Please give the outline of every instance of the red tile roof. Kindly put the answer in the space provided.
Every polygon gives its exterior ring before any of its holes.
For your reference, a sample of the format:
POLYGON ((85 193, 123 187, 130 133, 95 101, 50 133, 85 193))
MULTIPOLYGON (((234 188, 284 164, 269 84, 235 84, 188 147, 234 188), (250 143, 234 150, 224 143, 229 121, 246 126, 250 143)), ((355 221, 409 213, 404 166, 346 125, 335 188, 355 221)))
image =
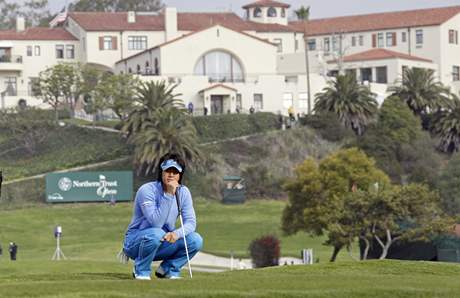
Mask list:
MULTIPOLYGON (((391 29, 424 26, 440 25, 456 15, 460 12, 460 6, 453 6, 449 7, 435 8, 425 9, 380 13, 362 15, 348 16, 310 20, 308 25, 309 36, 322 35, 343 32, 343 33, 369 31, 391 29)), ((303 30, 303 21, 295 21, 288 24, 299 30, 303 30)))
POLYGON ((258 1, 248 4, 242 7, 244 9, 252 8, 253 7, 279 7, 288 8, 291 6, 288 4, 276 1, 270 0, 258 0, 258 1))
POLYGON ((24 31, 18 32, 14 30, 6 30, 0 31, 0 40, 78 40, 74 36, 64 29, 62 28, 48 28, 36 27, 34 28, 28 28, 24 31))
MULTIPOLYGON (((367 61, 372 60, 392 59, 397 58, 402 59, 419 61, 426 62, 432 62, 432 60, 422 58, 402 53, 380 48, 378 49, 373 49, 366 51, 346 56, 343 58, 343 62, 367 61)), ((331 61, 328 61, 328 63, 336 63, 336 59, 331 61)))
MULTIPOLYGON (((165 31, 164 14, 152 14, 148 15, 136 14, 136 22, 132 23, 127 23, 127 12, 121 12, 112 13, 102 12, 73 12, 68 15, 73 19, 83 28, 88 31, 120 31, 124 30, 141 31, 165 31)), ((196 31, 204 29, 214 25, 219 24, 237 31, 279 32, 294 32, 293 27, 276 24, 261 24, 244 20, 234 13, 177 13, 178 30, 183 31, 196 31)))

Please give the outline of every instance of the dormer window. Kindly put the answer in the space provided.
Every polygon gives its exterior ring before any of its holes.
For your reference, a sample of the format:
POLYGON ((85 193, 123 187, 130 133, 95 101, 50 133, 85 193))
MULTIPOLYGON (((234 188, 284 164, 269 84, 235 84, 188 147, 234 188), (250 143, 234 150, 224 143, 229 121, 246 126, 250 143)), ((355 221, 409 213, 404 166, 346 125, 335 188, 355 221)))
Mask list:
POLYGON ((281 17, 283 17, 283 19, 286 15, 286 13, 285 8, 282 8, 281 11, 281 17))
POLYGON ((277 17, 277 12, 275 8, 274 7, 270 7, 267 12, 267 16, 270 17, 277 17))
POLYGON ((262 13, 262 11, 260 7, 256 7, 253 12, 253 16, 256 17, 261 17, 262 13))

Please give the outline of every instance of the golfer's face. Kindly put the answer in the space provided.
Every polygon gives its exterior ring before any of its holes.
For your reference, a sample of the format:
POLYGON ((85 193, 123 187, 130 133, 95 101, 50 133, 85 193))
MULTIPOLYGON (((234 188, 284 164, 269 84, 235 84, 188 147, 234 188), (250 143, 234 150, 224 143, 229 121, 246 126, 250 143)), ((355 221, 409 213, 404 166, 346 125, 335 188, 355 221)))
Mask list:
POLYGON ((162 179, 164 184, 169 184, 172 182, 178 182, 180 177, 178 170, 173 167, 169 168, 162 172, 162 179))

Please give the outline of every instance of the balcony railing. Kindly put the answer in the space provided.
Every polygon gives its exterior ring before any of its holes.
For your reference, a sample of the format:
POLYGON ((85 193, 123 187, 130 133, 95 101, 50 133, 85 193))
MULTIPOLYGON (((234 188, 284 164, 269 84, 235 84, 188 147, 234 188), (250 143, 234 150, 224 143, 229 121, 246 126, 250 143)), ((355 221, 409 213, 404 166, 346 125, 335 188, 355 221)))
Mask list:
POLYGON ((0 63, 22 63, 22 56, 18 55, 2 55, 4 56, 0 56, 0 63))

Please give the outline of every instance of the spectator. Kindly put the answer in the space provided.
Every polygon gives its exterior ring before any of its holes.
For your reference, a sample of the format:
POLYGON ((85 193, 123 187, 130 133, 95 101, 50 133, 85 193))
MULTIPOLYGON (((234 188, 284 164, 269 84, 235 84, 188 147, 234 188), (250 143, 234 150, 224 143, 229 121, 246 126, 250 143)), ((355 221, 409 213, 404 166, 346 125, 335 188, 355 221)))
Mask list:
POLYGON ((9 248, 10 258, 13 261, 15 261, 17 257, 17 253, 18 247, 14 242, 10 242, 9 248))
POLYGON ((255 111, 254 107, 252 105, 249 110, 250 114, 253 114, 255 111))
POLYGON ((235 110, 238 115, 240 112, 240 108, 237 104, 236 109, 237 110, 235 110))
POLYGON ((192 102, 189 102, 187 108, 188 106, 188 113, 191 115, 193 115, 194 106, 192 102))
POLYGON ((1 196, 1 190, 3 179, 3 175, 1 170, 0 173, 0 198, 1 196))
POLYGON ((294 121, 295 119, 294 109, 292 105, 291 105, 288 110, 289 117, 291 121, 294 121))
POLYGON ((205 105, 203 112, 204 112, 204 116, 206 116, 208 113, 208 109, 205 105))

